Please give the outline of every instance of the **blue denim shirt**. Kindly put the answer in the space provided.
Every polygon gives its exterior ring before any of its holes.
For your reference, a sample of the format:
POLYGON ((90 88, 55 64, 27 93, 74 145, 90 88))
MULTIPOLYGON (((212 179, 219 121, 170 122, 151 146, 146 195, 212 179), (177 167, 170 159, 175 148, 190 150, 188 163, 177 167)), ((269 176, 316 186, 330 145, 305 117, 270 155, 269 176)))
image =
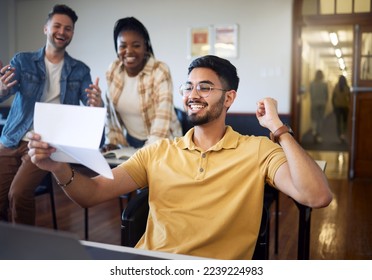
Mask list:
MULTIPOLYGON (((11 66, 15 68, 15 75, 14 79, 19 82, 6 92, 1 92, 0 97, 0 103, 12 96, 15 95, 7 120, 2 131, 0 142, 7 147, 17 147, 27 131, 32 127, 33 121, 35 103, 40 102, 45 85, 46 77, 46 71, 44 59, 45 51, 44 47, 35 52, 24 52, 16 54, 11 61, 11 66)), ((88 98, 85 90, 92 82, 89 67, 82 62, 75 59, 69 56, 66 51, 60 81, 60 104, 80 105, 80 101, 87 106, 88 98)))

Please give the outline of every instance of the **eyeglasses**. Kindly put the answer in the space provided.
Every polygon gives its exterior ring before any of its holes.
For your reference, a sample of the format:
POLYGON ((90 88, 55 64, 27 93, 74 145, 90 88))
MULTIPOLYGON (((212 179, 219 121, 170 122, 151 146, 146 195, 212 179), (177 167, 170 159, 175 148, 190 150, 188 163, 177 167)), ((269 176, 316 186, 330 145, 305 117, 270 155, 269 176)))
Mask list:
POLYGON ((190 95, 194 88, 195 88, 197 92, 200 97, 205 98, 209 96, 211 91, 214 90, 229 91, 225 89, 216 88, 211 85, 210 84, 205 82, 200 82, 202 83, 198 83, 195 87, 190 83, 185 83, 180 86, 179 90, 180 94, 184 97, 188 97, 190 95))

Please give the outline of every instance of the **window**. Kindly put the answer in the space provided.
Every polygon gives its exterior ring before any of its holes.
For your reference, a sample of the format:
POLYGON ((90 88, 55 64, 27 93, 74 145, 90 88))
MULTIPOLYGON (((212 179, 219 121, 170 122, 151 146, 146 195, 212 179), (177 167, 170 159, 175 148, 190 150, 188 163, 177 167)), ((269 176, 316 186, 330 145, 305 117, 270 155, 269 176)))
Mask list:
POLYGON ((365 13, 371 13, 371 0, 302 0, 302 15, 327 15, 342 14, 365 13))

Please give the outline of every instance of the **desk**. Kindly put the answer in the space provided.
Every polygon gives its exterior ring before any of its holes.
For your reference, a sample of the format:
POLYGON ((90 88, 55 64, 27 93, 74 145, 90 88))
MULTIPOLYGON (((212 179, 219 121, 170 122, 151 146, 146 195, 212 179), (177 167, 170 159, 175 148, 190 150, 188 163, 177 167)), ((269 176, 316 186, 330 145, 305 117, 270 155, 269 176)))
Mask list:
POLYGON ((324 173, 325 170, 326 168, 326 161, 322 160, 315 160, 315 161, 324 173))
POLYGON ((88 252, 94 260, 206 260, 207 258, 198 257, 179 254, 168 253, 164 252, 154 251, 139 249, 128 247, 94 242, 81 240, 80 243, 86 248, 88 252))

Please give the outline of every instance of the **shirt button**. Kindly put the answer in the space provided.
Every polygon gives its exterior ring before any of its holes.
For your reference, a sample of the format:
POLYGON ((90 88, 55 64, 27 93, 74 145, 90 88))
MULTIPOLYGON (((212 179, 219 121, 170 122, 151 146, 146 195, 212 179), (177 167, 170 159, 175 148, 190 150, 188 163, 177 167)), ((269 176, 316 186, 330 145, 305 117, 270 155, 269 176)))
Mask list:
POLYGON ((199 171, 202 172, 205 170, 202 168, 200 168, 199 171))
POLYGON ((204 152, 202 155, 202 158, 205 158, 206 156, 206 154, 204 152))

